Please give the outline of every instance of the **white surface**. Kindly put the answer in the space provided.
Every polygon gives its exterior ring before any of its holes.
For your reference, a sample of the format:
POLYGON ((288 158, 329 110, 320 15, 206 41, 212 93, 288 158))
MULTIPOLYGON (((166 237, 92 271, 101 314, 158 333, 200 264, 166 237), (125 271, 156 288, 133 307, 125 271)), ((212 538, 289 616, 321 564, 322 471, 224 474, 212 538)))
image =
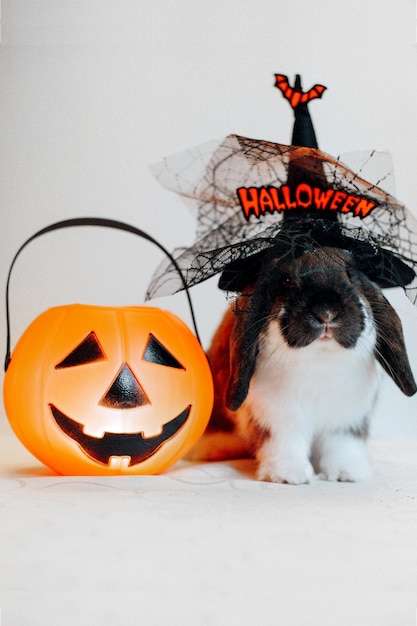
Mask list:
POLYGON ((371 441, 375 475, 370 481, 354 484, 320 482, 296 487, 254 481, 252 461, 241 461, 200 465, 181 462, 164 475, 137 477, 57 477, 38 464, 11 436, 1 440, 0 487, 0 602, 3 626, 87 626, 191 624, 201 626, 277 625, 294 626, 415 626, 417 603, 417 441, 371 441))

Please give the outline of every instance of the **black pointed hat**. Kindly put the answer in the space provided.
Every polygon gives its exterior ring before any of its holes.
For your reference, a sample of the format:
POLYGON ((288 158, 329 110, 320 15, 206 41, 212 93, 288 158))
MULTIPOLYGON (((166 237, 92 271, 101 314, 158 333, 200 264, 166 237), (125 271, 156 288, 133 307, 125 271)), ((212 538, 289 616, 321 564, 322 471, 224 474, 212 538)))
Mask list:
MULTIPOLYGON (((316 85, 307 92, 302 92, 301 77, 297 74, 295 78, 294 88, 290 87, 286 76, 277 73, 275 84, 281 91, 292 107, 294 114, 294 121, 292 137, 292 146, 309 148, 318 150, 318 143, 308 107, 308 103, 315 98, 320 98, 326 89, 324 85, 316 85)), ((305 155, 301 153, 296 153, 289 163, 287 181, 287 185, 294 191, 301 185, 309 184, 314 188, 327 189, 328 185, 322 163, 313 152, 305 155)), ((298 219, 312 216, 317 217, 317 211, 312 200, 310 206, 304 204, 284 213, 283 219, 298 219)), ((338 221, 338 215, 336 211, 326 207, 320 209, 320 217, 334 221, 338 221)))
POLYGON ((316 85, 307 92, 302 92, 301 76, 297 74, 295 78, 294 88, 290 87, 287 77, 277 73, 275 76, 276 81, 274 85, 281 90, 284 96, 289 102, 294 112, 294 123, 292 137, 292 146, 301 146, 313 148, 318 148, 316 136, 308 107, 308 103, 315 98, 320 98, 326 89, 324 85, 316 85))
MULTIPOLYGON (((304 250, 324 246, 330 246, 347 249, 353 253, 357 267, 382 287, 403 287, 412 301, 417 302, 417 221, 404 206, 378 186, 363 179, 339 160, 319 150, 308 107, 310 100, 321 97, 326 87, 317 84, 307 92, 302 91, 301 80, 298 76, 292 89, 285 75, 275 74, 275 83, 294 109, 294 126, 291 146, 229 134, 222 142, 212 142, 165 160, 153 168, 154 174, 163 185, 189 199, 197 210, 197 240, 191 247, 174 250, 173 254, 189 287, 220 273, 219 287, 228 292, 238 293, 262 271, 264 260, 299 256, 304 250)), ((156 271, 148 289, 148 298, 172 294, 183 288, 176 271, 171 265, 164 263, 156 271)))

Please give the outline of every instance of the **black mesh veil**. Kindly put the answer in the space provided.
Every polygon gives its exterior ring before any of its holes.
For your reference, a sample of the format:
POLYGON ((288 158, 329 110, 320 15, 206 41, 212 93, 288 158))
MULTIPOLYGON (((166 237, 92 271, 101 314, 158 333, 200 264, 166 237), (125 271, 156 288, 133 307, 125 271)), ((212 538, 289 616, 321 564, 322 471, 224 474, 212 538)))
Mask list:
MULTIPOLYGON (((357 266, 382 287, 402 286, 413 304, 417 302, 417 222, 409 210, 375 184, 366 181, 339 160, 315 148, 291 146, 233 135, 220 142, 211 142, 184 153, 168 158, 153 168, 153 173, 162 185, 192 201, 196 208, 197 226, 196 241, 191 247, 174 250, 173 255, 184 274, 187 285, 191 287, 217 274, 221 274, 220 287, 231 292, 240 292, 239 276, 243 265, 256 267, 263 252, 277 256, 296 255, 303 249, 313 246, 335 246, 353 251, 357 266)), ((164 262, 158 267, 148 288, 147 298, 173 294, 183 287, 173 266, 164 262)), ((368 158, 376 158, 372 152, 368 158)))
MULTIPOLYGON (((175 250, 173 255, 184 275, 186 284, 190 287, 220 273, 219 288, 237 295, 255 283, 265 261, 295 258, 305 251, 326 247, 340 248, 351 251, 354 265, 382 287, 403 287, 413 304, 417 302, 417 222, 407 209, 379 186, 380 182, 369 183, 354 171, 335 158, 319 150, 308 107, 309 101, 321 97, 326 87, 317 84, 307 92, 302 91, 300 75, 296 76, 293 88, 285 75, 275 74, 275 84, 294 110, 294 125, 291 146, 234 135, 227 136, 222 142, 212 142, 165 160, 152 169, 161 184, 191 201, 196 208, 197 220, 196 242, 191 247, 175 250)), ((164 263, 157 270, 148 289, 147 298, 172 294, 184 287, 173 265, 164 263)), ((368 161, 375 159, 375 152, 369 154, 368 161)))

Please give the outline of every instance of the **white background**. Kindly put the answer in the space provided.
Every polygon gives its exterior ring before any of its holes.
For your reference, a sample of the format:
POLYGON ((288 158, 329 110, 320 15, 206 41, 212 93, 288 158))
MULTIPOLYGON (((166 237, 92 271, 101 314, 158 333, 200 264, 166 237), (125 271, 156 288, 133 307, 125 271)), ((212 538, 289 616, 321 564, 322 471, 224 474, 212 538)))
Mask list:
MULTIPOLYGON (((322 99, 309 105, 321 149, 332 154, 372 148, 391 152, 395 172, 396 196, 417 215, 417 74, 416 13, 414 0, 108 0, 2 0, 2 44, 0 54, 0 143, 1 209, 0 282, 2 292, 10 259, 24 239, 55 220, 92 215, 122 219, 148 231, 170 249, 193 242, 194 221, 178 197, 158 186, 148 166, 168 155, 234 132, 251 137, 289 144, 292 130, 292 111, 273 84, 273 73, 302 74, 305 89, 318 82, 329 86, 322 99)), ((141 304, 150 276, 162 257, 150 245, 126 234, 88 229, 74 229, 41 238, 24 252, 14 271, 11 295, 13 343, 34 317, 50 306, 79 301, 98 304, 141 304)), ((417 400, 404 398, 387 378, 373 428, 376 435, 405 436, 417 433, 417 400)), ((206 345, 226 305, 213 280, 192 290, 202 337, 206 345)), ((395 300, 403 320, 413 368, 417 372, 417 314, 404 297, 395 300)), ((178 313, 189 321, 183 295, 154 302, 178 313)), ((1 347, 4 343, 4 314, 0 311, 1 347)))

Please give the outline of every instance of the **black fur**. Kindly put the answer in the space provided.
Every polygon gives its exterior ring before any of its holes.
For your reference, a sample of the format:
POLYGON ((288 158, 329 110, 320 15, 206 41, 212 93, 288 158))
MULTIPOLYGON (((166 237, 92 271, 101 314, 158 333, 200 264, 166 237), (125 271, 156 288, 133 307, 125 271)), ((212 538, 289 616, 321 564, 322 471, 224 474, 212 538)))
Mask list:
POLYGON ((413 395, 417 388, 408 360, 400 320, 378 287, 354 267, 353 255, 344 250, 321 248, 315 251, 309 251, 292 261, 271 260, 261 267, 257 280, 244 296, 244 310, 237 312, 231 339, 230 367, 231 375, 228 386, 226 402, 228 408, 233 411, 237 410, 246 398, 259 351, 259 339, 272 319, 278 320, 284 337, 289 346, 296 349, 307 346, 320 336, 326 322, 331 324, 333 336, 344 349, 354 348, 365 326, 362 300, 367 302, 374 319, 377 332, 377 341, 375 356, 389 375, 406 395, 413 395))

